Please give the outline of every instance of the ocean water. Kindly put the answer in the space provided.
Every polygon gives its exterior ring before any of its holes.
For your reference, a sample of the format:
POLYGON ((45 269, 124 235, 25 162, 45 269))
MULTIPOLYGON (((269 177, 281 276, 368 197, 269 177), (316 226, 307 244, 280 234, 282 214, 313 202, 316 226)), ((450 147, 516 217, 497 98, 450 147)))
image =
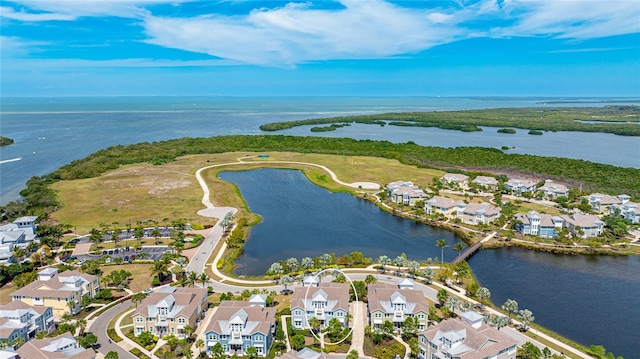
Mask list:
MULTIPOLYGON (((19 198, 19 192, 30 177, 48 174, 63 165, 84 157, 100 149, 115 145, 159 141, 184 137, 203 137, 238 134, 263 134, 258 128, 262 123, 361 114, 412 111, 436 111, 509 107, 545 107, 547 102, 558 99, 520 98, 449 98, 415 97, 382 98, 370 97, 259 97, 247 98, 225 97, 108 97, 104 98, 0 98, 0 134, 15 139, 14 145, 0 147, 0 205, 19 198), (3 162, 20 157, 21 161, 3 162)), ((568 132, 546 133, 542 136, 530 136, 521 131, 514 135, 498 134, 490 128, 482 132, 467 133, 429 128, 411 128, 391 126, 355 125, 331 132, 311 133, 308 126, 277 132, 279 134, 345 137, 403 142, 412 141, 422 145, 449 147, 467 146, 500 147, 504 145, 517 147, 511 152, 575 158, 627 167, 640 167, 640 139, 609 134, 568 132)), ((602 106, 616 103, 611 99, 573 99, 581 102, 553 105, 580 106, 602 106)), ((621 99, 622 104, 634 103, 627 99, 621 99)))

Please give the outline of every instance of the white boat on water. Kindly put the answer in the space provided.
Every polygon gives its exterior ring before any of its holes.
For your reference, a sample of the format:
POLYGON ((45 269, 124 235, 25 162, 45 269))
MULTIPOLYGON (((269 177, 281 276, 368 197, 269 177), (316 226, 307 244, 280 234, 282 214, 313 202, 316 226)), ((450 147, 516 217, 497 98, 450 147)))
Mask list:
POLYGON ((15 158, 6 160, 2 160, 1 159, 0 164, 12 162, 18 161, 22 160, 22 157, 19 157, 15 158))

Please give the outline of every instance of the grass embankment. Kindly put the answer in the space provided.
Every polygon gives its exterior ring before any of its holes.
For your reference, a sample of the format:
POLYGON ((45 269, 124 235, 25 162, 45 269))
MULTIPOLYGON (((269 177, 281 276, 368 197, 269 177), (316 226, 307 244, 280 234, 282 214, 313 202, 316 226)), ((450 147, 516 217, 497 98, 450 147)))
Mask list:
POLYGON ((100 267, 103 272, 102 277, 108 275, 114 271, 125 270, 131 273, 131 275, 128 288, 134 292, 138 292, 151 287, 151 283, 153 276, 152 270, 154 266, 151 264, 135 263, 133 264, 109 265, 100 267))
POLYGON ((445 129, 467 131, 479 130, 478 126, 497 127, 513 127, 508 129, 504 128, 497 132, 515 133, 514 128, 533 130, 535 134, 541 134, 539 130, 550 131, 565 131, 600 132, 631 136, 640 136, 640 128, 634 123, 628 122, 640 122, 640 106, 606 106, 593 108, 512 108, 494 109, 405 113, 391 113, 314 119, 283 122, 265 124, 260 127, 262 131, 277 131, 305 125, 358 123, 380 125, 386 124, 390 125, 416 127, 434 127, 445 129), (608 122, 617 122, 614 126, 608 122))
MULTIPOLYGON (((185 156, 176 161, 157 166, 144 163, 125 166, 94 178, 60 181, 52 184, 63 206, 52 215, 58 221, 72 224, 81 233, 86 233, 100 223, 131 223, 153 219, 161 222, 165 218, 186 218, 194 222, 216 224, 214 219, 198 216, 196 211, 204 207, 201 203, 202 191, 194 175, 197 169, 213 164, 236 163, 238 158, 245 156, 246 152, 185 156)), ((272 153, 268 159, 243 158, 249 164, 236 164, 203 170, 203 177, 209 186, 212 202, 218 206, 231 206, 241 210, 235 218, 246 217, 249 223, 253 223, 260 218, 248 212, 246 203, 234 184, 216 178, 219 172, 233 170, 245 170, 268 167, 301 169, 311 182, 334 191, 351 190, 334 182, 327 172, 317 167, 305 165, 271 163, 277 161, 309 162, 323 165, 334 171, 340 180, 349 183, 359 181, 383 182, 380 185, 400 179, 410 180, 419 185, 428 185, 434 176, 441 176, 444 172, 431 169, 420 169, 414 166, 403 165, 398 160, 357 156, 353 157, 321 154, 284 153, 272 153)))

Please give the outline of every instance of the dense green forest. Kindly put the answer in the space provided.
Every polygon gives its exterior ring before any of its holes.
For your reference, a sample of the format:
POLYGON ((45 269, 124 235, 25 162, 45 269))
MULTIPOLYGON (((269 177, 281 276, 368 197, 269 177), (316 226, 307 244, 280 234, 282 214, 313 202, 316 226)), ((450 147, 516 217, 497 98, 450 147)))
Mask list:
POLYGON ((259 128, 264 131, 275 131, 287 129, 298 126, 339 123, 355 123, 402 126, 431 127, 467 131, 475 131, 482 130, 477 126, 500 127, 508 127, 532 130, 547 131, 565 131, 600 132, 631 136, 640 136, 640 106, 607 106, 594 108, 514 108, 456 111, 408 113, 393 113, 314 119, 273 123, 263 125, 259 128))
POLYGON ((13 144, 14 142, 14 140, 13 139, 1 136, 0 137, 0 146, 4 146, 13 144))
POLYGON ((640 169, 623 168, 580 160, 562 158, 515 154, 506 154, 497 149, 474 147, 445 148, 420 146, 413 143, 395 144, 387 141, 357 140, 346 138, 333 138, 268 135, 237 135, 206 138, 184 138, 160 142, 113 146, 96 152, 83 159, 77 160, 42 178, 46 180, 65 180, 94 177, 125 164, 148 162, 159 164, 174 160, 178 156, 193 154, 220 153, 238 151, 264 152, 269 151, 286 151, 304 153, 324 153, 329 154, 370 156, 396 159, 403 163, 421 167, 440 168, 451 168, 474 171, 531 173, 540 176, 570 183, 576 186, 581 185, 585 190, 600 191, 612 194, 625 193, 635 198, 640 198, 640 169))

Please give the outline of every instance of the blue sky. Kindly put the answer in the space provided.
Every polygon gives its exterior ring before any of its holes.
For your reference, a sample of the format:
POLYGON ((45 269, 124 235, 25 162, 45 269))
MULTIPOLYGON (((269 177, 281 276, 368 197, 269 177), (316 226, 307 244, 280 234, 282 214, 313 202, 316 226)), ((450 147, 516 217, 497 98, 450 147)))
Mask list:
POLYGON ((27 0, 1 2, 0 68, 1 96, 114 96, 159 95, 284 96, 295 95, 350 96, 640 96, 640 0, 514 0, 398 1, 384 0, 262 1, 232 0, 206 1, 156 0, 27 0))

